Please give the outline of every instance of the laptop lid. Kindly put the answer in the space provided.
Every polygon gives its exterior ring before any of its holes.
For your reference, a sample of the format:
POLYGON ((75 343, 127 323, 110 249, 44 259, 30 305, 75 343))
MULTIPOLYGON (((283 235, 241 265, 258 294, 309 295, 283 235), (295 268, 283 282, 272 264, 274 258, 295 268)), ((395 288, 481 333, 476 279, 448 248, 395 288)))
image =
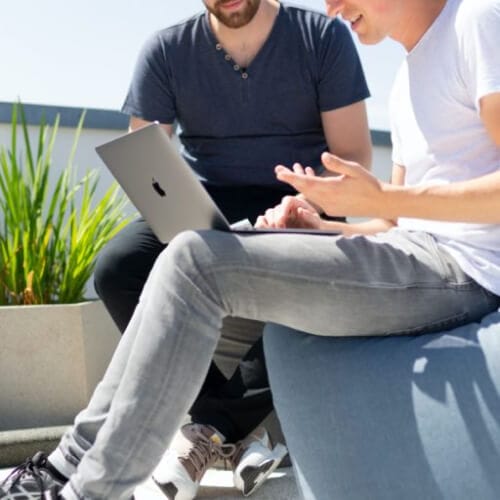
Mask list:
POLYGON ((229 224, 188 164, 182 157, 166 132, 158 123, 153 123, 96 147, 96 151, 118 182, 131 201, 151 227, 161 242, 168 243, 179 232, 190 229, 211 229, 230 230, 229 224))

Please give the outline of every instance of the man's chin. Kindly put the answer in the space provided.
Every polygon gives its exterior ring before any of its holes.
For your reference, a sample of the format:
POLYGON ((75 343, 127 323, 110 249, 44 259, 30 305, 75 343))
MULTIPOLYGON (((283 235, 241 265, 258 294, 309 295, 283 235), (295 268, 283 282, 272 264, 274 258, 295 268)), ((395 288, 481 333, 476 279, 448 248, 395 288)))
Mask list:
POLYGON ((375 45, 379 43, 385 39, 387 37, 383 36, 374 36, 373 34, 357 33, 356 34, 357 36, 359 41, 364 45, 375 45))

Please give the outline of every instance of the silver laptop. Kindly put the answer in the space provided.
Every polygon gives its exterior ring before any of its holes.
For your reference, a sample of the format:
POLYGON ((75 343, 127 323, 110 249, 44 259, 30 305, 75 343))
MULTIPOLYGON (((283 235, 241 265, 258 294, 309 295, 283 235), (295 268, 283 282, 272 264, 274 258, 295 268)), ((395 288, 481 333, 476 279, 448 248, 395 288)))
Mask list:
POLYGON ((301 229, 256 229, 247 221, 230 225, 227 220, 203 186, 192 169, 182 157, 164 129, 157 123, 153 123, 96 147, 96 151, 140 213, 148 223, 161 242, 168 243, 179 232, 190 229, 216 229, 228 231, 279 232, 303 233, 308 232, 320 234, 337 234, 332 232, 301 229))

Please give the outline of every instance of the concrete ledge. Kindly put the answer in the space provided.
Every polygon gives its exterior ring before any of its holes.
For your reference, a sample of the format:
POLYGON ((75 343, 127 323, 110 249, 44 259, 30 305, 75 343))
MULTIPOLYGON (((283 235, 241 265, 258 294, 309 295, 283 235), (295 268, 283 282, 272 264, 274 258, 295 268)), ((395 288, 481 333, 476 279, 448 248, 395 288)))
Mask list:
MULTIPOLYGON (((294 477, 293 472, 291 468, 282 468, 272 473, 266 482, 252 497, 253 500, 299 500, 301 497, 298 491, 294 477)), ((245 497, 233 486, 231 471, 209 470, 203 478, 196 500, 222 499, 227 500, 241 500, 245 497)), ((166 500, 164 495, 151 479, 150 479, 137 488, 134 494, 136 500, 166 500)), ((0 469, 0 482, 8 476, 12 469, 10 468, 0 469)))
MULTIPOLYGON (((252 500, 299 500, 301 497, 298 491, 292 469, 290 468, 281 468, 271 474, 267 481, 256 493, 252 495, 252 500)), ((230 500, 241 500, 245 497, 233 486, 232 472, 210 469, 204 476, 197 496, 197 500, 219 499, 230 500)), ((151 479, 137 488, 134 495, 137 500, 165 500, 165 497, 151 479)))
POLYGON ((23 462, 27 457, 31 456, 38 451, 44 451, 49 454, 57 445, 68 426, 51 427, 6 431, 0 432, 0 468, 14 467, 23 462))
MULTIPOLYGON (((49 125, 53 123, 58 114, 60 118, 60 126, 75 128, 77 125, 85 108, 23 103, 26 118, 28 125, 39 125, 43 116, 49 125)), ((129 118, 130 117, 116 110, 96 109, 86 109, 84 128, 91 129, 105 129, 127 131, 129 118)), ((11 123, 12 107, 14 103, 8 102, 0 102, 0 123, 11 123)))
MULTIPOLYGON (((68 426, 59 426, 33 429, 17 430, 0 432, 0 483, 10 473, 11 469, 19 465, 28 457, 41 450, 50 453, 57 445, 68 426)), ((274 472, 263 486, 251 497, 257 500, 296 500, 300 499, 292 469, 287 466, 274 472)), ((240 492, 234 488, 232 480, 232 472, 227 470, 220 470, 210 469, 203 479, 197 498, 201 500, 210 499, 239 500, 243 498, 240 492)), ((135 496, 136 500, 165 500, 165 497, 151 479, 150 479, 136 489, 135 496)))

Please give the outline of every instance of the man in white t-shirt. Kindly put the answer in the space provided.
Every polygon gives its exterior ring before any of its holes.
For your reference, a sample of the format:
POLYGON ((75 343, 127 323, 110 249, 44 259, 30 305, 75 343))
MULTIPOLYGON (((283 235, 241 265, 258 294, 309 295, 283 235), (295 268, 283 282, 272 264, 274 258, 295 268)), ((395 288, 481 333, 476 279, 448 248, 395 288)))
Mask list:
POLYGON ((358 166, 326 154, 324 158, 326 168, 344 176, 340 179, 318 179, 280 169, 278 176, 291 184, 328 213, 339 213, 343 210, 353 216, 379 216, 384 219, 362 224, 348 225, 320 220, 315 213, 298 207, 298 201, 290 198, 260 219, 261 226, 287 225, 287 217, 296 218, 299 209, 304 225, 321 228, 339 229, 345 234, 373 234, 395 226, 410 231, 422 231, 432 234, 438 244, 449 252, 467 274, 491 292, 500 295, 500 80, 500 2, 496 0, 434 0, 423 2, 419 0, 348 1, 326 0, 330 16, 339 14, 349 22, 362 43, 374 44, 389 36, 402 44, 408 52, 393 86, 390 105, 391 131, 393 146, 393 171, 391 186, 363 175, 358 166))
MULTIPOLYGON (((298 189, 306 198, 289 197, 259 218, 259 226, 309 226, 339 229, 344 236, 318 235, 302 233, 248 235, 214 231, 185 232, 176 237, 159 256, 149 276, 138 305, 104 377, 86 409, 79 414, 55 451, 47 459, 38 455, 24 464, 0 488, 0 497, 9 499, 46 497, 67 499, 130 498, 136 485, 148 477, 198 393, 215 350, 223 318, 231 315, 271 323, 321 336, 364 336, 418 334, 443 330, 481 318, 500 306, 500 50, 500 0, 327 0, 330 15, 342 14, 363 43, 375 43, 388 36, 402 43, 409 53, 397 79, 392 100, 392 117, 395 148, 392 184, 379 181, 360 165, 323 153, 323 166, 339 176, 315 177, 313 169, 295 164, 291 170, 281 165, 276 168, 278 178, 298 189), (320 220, 319 211, 332 215, 368 216, 377 218, 357 225, 320 220), (16 494, 28 488, 35 492, 31 497, 16 494)), ((325 373, 325 385, 310 387, 295 406, 320 413, 323 390, 330 374, 325 373)), ((237 9, 244 1, 224 2, 228 9, 237 9)), ((317 450, 305 450, 314 460, 317 450)), ((174 490, 167 497, 180 498, 174 490)))
MULTIPOLYGON (((279 326, 268 328, 265 337, 265 348, 276 407, 296 466, 298 483, 304 499, 340 498, 381 500, 437 498, 459 500, 499 498, 498 472, 500 445, 497 402, 500 382, 499 312, 487 316, 483 321, 449 331, 451 324, 436 325, 437 333, 423 338, 351 339, 334 340, 317 338, 279 326)), ((434 266, 445 274, 447 262, 440 258, 447 254, 466 274, 498 296, 500 288, 500 0, 328 0, 331 15, 341 14, 364 43, 375 43, 388 36, 403 44, 407 52, 393 87, 390 108, 394 161, 392 185, 381 184, 363 175, 358 166, 327 158, 331 169, 344 175, 341 179, 321 182, 284 171, 281 175, 327 210, 378 216, 394 221, 383 223, 396 228, 384 233, 390 246, 392 234, 432 235, 424 246, 435 245, 439 250, 434 266)), ((290 201, 265 215, 263 225, 286 221, 287 212, 296 213, 297 205, 290 201)), ((412 324, 412 308, 427 316, 419 301, 381 310, 380 315, 403 313, 412 324)), ((402 276, 407 268, 417 269, 422 256, 409 250, 400 263, 402 276)), ((346 233, 375 232, 380 222, 344 227, 346 233)), ((320 226, 314 213, 303 211, 304 224, 320 226)), ((383 285, 371 270, 375 296, 383 285)), ((449 289, 450 298, 461 291, 449 289)), ((357 310, 366 313, 365 303, 357 310)), ((373 261, 367 252, 367 265, 373 261)))

